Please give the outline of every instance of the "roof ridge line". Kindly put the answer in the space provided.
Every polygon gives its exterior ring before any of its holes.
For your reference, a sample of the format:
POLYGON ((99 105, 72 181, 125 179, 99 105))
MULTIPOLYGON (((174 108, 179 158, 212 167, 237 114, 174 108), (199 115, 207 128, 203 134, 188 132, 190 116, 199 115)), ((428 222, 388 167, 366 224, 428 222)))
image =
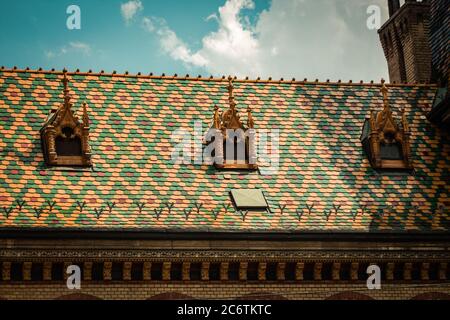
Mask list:
MULTIPOLYGON (((87 72, 82 72, 78 70, 71 72, 67 71, 66 75, 98 76, 122 77, 129 78, 156 79, 179 80, 202 81, 227 82, 229 78, 224 75, 221 77, 203 77, 200 75, 196 77, 191 77, 188 73, 185 77, 176 75, 170 76, 164 74, 160 75, 155 75, 152 73, 145 75, 140 72, 133 74, 129 74, 127 70, 124 74, 114 72, 110 73, 107 73, 103 71, 97 72, 93 72, 90 70, 87 72)), ((259 77, 255 79, 249 79, 249 77, 238 79, 235 75, 233 78, 233 82, 250 83, 297 84, 335 85, 344 86, 380 86, 383 84, 372 81, 366 83, 362 80, 358 82, 354 82, 350 79, 348 82, 325 80, 327 81, 320 81, 316 79, 312 81, 305 78, 302 80, 297 80, 293 77, 290 81, 283 78, 274 81, 271 76, 267 79, 262 79, 259 77)), ((30 73, 53 74, 64 74, 64 70, 59 71, 54 69, 49 70, 45 70, 41 68, 37 69, 29 69, 31 68, 20 69, 14 66, 13 68, 7 68, 1 65, 0 71, 7 72, 30 73)), ((427 83, 394 83, 385 84, 389 87, 435 87, 437 84, 427 83)))

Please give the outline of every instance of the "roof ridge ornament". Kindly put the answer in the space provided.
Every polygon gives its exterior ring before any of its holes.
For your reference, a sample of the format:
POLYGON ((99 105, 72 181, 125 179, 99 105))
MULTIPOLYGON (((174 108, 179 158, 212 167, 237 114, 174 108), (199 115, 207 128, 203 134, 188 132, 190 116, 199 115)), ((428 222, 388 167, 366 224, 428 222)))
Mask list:
POLYGON ((388 89, 385 84, 385 80, 381 78, 381 87, 380 91, 383 97, 383 109, 380 111, 371 110, 369 118, 365 122, 363 128, 363 132, 361 136, 361 141, 368 156, 372 167, 379 169, 412 169, 412 164, 410 158, 409 134, 409 129, 404 108, 401 109, 401 122, 395 121, 389 104, 388 89))
POLYGON ((89 143, 89 119, 86 102, 83 103, 82 110, 82 120, 81 122, 71 109, 72 107, 71 98, 68 85, 69 81, 66 69, 64 69, 61 81, 63 85, 63 102, 56 111, 51 112, 49 116, 40 131, 44 155, 44 157, 48 165, 79 166, 91 166, 91 151, 89 143))
POLYGON ((231 110, 235 110, 236 108, 236 103, 234 97, 234 90, 233 79, 230 75, 228 78, 228 86, 227 86, 229 97, 229 106, 231 110))
POLYGON ((89 117, 87 111, 87 104, 85 101, 83 104, 83 116, 82 118, 83 122, 83 126, 85 127, 89 127, 89 117))
POLYGON ((245 129, 241 121, 240 122, 240 117, 236 108, 237 103, 236 103, 234 95, 234 90, 233 79, 230 75, 228 78, 228 83, 227 87, 228 93, 228 100, 229 106, 228 110, 224 111, 222 114, 222 124, 221 128, 223 131, 227 129, 245 129))
POLYGON ((63 88, 64 101, 65 103, 69 103, 71 98, 69 92, 68 85, 69 81, 67 77, 67 71, 65 68, 63 71, 63 78, 61 81, 63 84, 64 90, 63 88))
POLYGON ((253 129, 254 127, 254 120, 252 114, 252 109, 249 105, 247 108, 247 126, 249 129, 253 129))
MULTIPOLYGON (((236 169, 256 169, 256 145, 255 147, 256 134, 254 129, 255 123, 252 114, 252 110, 250 106, 247 107, 247 118, 246 127, 241 121, 236 107, 237 105, 234 94, 233 78, 229 75, 227 84, 228 100, 228 108, 221 113, 219 107, 215 104, 211 128, 218 131, 217 134, 220 138, 214 137, 214 143, 215 157, 214 163, 217 168, 236 169), (236 158, 234 152, 227 152, 225 148, 231 143, 234 144, 244 143, 243 157, 236 158)), ((234 145, 235 149, 240 145, 234 145)), ((243 150, 238 148, 239 151, 243 150)))
POLYGON ((388 90, 385 84, 385 80, 381 79, 382 86, 380 90, 383 96, 383 110, 377 113, 376 122, 377 129, 381 131, 382 135, 382 140, 386 143, 392 142, 393 138, 395 138, 398 133, 399 129, 396 123, 393 118, 391 109, 389 103, 388 90))
POLYGON ((214 107, 215 112, 214 110, 213 127, 213 128, 218 129, 222 128, 221 127, 221 119, 220 110, 218 106, 216 104, 214 107))

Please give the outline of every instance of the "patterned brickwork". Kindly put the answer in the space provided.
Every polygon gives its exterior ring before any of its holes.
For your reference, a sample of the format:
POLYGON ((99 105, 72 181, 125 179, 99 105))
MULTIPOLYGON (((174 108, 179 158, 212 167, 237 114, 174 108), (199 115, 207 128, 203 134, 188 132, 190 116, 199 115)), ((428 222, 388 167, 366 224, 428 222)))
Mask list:
POLYGON ((88 103, 93 170, 64 170, 46 167, 41 150, 39 132, 50 110, 59 106, 62 101, 61 73, 1 70, 0 78, 0 228, 23 227, 46 228, 129 228, 162 229, 185 228, 196 230, 343 230, 364 232, 385 230, 448 231, 450 199, 449 173, 450 163, 450 138, 426 120, 436 87, 421 85, 389 86, 389 100, 396 117, 401 106, 405 108, 411 132, 411 154, 415 172, 409 175, 393 175, 379 174, 370 167, 359 140, 364 119, 372 108, 381 110, 382 98, 378 84, 348 84, 280 81, 235 81, 235 100, 244 121, 246 106, 251 106, 256 129, 278 128, 280 132, 280 169, 276 175, 264 175, 259 172, 224 172, 207 165, 176 165, 171 162, 172 147, 171 132, 182 127, 192 132, 194 121, 201 121, 204 131, 210 126, 215 103, 223 110, 227 107, 227 81, 162 77, 144 77, 92 74, 69 74, 72 102, 77 113, 84 101, 88 103), (235 212, 228 193, 231 188, 262 188, 272 212, 235 212))
POLYGON ((181 283, 175 284, 161 282, 153 285, 143 284, 110 284, 106 286, 102 284, 93 285, 89 284, 82 286, 81 290, 70 290, 64 285, 43 285, 35 286, 36 290, 29 290, 34 285, 6 285, 0 286, 0 299, 86 299, 206 299, 250 299, 254 300, 277 299, 302 300, 321 299, 347 300, 360 299, 404 299, 450 299, 450 291, 449 286, 444 284, 436 285, 382 285, 382 290, 368 290, 364 284, 314 284, 258 284, 244 283, 224 284, 219 282, 213 283, 197 283, 191 284, 181 283))

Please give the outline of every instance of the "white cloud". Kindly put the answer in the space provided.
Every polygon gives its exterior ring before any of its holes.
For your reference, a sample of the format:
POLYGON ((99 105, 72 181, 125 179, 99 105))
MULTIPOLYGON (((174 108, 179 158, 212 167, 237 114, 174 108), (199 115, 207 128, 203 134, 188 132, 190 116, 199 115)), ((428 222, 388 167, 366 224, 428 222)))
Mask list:
POLYGON ((145 30, 149 32, 154 33, 158 36, 160 45, 165 54, 169 54, 173 59, 181 61, 185 63, 197 66, 205 67, 207 63, 206 59, 198 53, 192 53, 191 51, 183 41, 178 38, 174 31, 169 28, 165 20, 161 18, 155 18, 145 17, 142 21, 142 26, 145 30))
POLYGON ((126 23, 128 23, 133 20, 133 19, 137 12, 142 10, 143 6, 140 0, 132 0, 125 3, 121 4, 121 13, 126 23))
POLYGON ((46 58, 50 59, 70 53, 79 53, 85 56, 89 56, 91 53, 91 48, 89 44, 81 42, 69 42, 69 44, 62 47, 56 50, 49 50, 44 53, 46 57, 46 58))
POLYGON ((91 51, 91 47, 88 44, 80 42, 70 42, 69 45, 69 50, 76 51, 81 53, 85 55, 90 55, 91 51))
POLYGON ((216 20, 218 24, 217 30, 206 35, 202 40, 202 47, 194 53, 161 18, 144 18, 143 25, 146 30, 157 35, 162 50, 173 58, 192 66, 201 67, 214 75, 233 74, 238 76, 263 77, 302 77, 337 80, 360 79, 368 80, 381 78, 388 73, 376 30, 367 30, 366 23, 367 16, 366 12, 367 6, 374 4, 382 7, 384 16, 387 10, 385 0, 350 0, 340 1, 318 0, 272 0, 270 8, 261 12, 253 25, 249 22, 249 18, 242 13, 244 9, 254 10, 254 2, 250 0, 227 0, 225 4, 205 19, 216 20))

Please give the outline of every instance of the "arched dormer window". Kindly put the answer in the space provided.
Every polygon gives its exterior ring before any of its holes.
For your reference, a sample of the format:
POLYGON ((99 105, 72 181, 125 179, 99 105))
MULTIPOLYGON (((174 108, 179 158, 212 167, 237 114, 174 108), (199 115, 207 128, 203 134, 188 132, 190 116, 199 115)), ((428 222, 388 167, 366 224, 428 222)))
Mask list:
POLYGON ((54 166, 91 166, 91 152, 89 144, 89 118, 87 112, 87 105, 83 104, 83 115, 81 123, 71 110, 72 106, 68 88, 68 80, 65 70, 62 82, 64 86, 64 103, 56 110, 52 110, 40 131, 42 147, 46 164, 54 166))
POLYGON ((215 167, 221 169, 257 169, 256 158, 256 135, 254 127, 254 121, 251 108, 247 107, 247 126, 243 124, 236 108, 236 103, 234 99, 232 78, 228 77, 229 108, 221 114, 219 108, 215 106, 213 122, 210 132, 213 132, 212 139, 210 143, 214 144, 214 149, 213 154, 215 167))
POLYGON ((366 153, 373 168, 378 169, 412 169, 412 163, 410 159, 409 135, 410 137, 409 127, 406 118, 404 108, 401 112, 401 122, 397 123, 394 119, 390 108, 387 95, 388 91, 385 85, 385 82, 382 78, 382 86, 381 91, 383 95, 384 106, 383 110, 376 113, 372 111, 370 117, 366 119, 363 128, 361 138, 361 142, 366 153))

